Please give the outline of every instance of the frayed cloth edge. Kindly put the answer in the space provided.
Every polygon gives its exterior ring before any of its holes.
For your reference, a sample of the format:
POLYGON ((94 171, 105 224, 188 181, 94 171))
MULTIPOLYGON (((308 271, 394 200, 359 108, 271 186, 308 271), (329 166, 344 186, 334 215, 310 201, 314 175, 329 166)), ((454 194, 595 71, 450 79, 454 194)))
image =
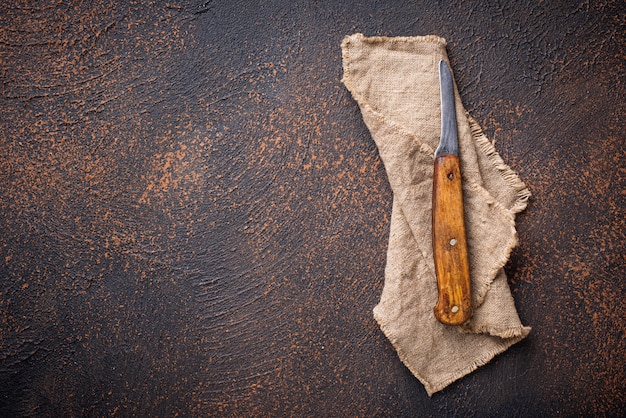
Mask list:
POLYGON ((502 177, 507 183, 516 193, 517 199, 511 208, 506 209, 515 214, 524 210, 527 206, 531 193, 524 182, 520 179, 516 172, 511 169, 503 160, 497 151, 494 145, 486 136, 477 121, 468 114, 466 114, 470 127, 472 137, 479 148, 489 159, 493 165, 500 172, 502 177))
MULTIPOLYGON (((398 345, 396 336, 387 327, 385 322, 378 312, 378 304, 373 310, 373 315, 382 331, 392 344, 402 362, 409 370, 424 386, 429 397, 435 393, 442 390, 451 384, 491 361, 495 356, 502 353, 512 346, 526 337, 529 333, 524 331, 521 335, 517 335, 510 338, 501 338, 502 342, 493 349, 476 358, 467 366, 459 369, 447 374, 446 377, 436 382, 432 382, 426 379, 416 370, 410 364, 406 354, 398 345)), ((521 327, 526 328, 530 331, 529 327, 521 327)))

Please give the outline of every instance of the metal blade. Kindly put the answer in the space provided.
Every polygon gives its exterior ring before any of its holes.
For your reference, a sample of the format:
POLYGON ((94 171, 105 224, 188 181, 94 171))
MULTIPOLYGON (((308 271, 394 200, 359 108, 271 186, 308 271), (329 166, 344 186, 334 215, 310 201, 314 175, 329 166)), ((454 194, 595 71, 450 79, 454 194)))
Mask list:
POLYGON ((440 142, 434 154, 435 158, 441 155, 459 155, 457 128, 456 114, 454 92, 454 88, 451 71, 445 62, 442 59, 439 64, 440 91, 441 107, 441 133, 440 142))

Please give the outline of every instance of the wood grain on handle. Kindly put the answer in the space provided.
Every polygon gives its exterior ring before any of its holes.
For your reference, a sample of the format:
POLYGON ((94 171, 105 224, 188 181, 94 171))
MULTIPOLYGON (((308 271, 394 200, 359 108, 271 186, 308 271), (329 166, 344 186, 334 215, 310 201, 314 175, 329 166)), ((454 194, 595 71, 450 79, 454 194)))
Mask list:
POLYGON ((454 155, 442 155, 435 158, 433 184, 433 249, 438 288, 438 300, 434 310, 436 318, 442 323, 452 325, 458 325, 467 321, 472 316, 469 264, 465 229, 460 166, 459 158, 454 155))

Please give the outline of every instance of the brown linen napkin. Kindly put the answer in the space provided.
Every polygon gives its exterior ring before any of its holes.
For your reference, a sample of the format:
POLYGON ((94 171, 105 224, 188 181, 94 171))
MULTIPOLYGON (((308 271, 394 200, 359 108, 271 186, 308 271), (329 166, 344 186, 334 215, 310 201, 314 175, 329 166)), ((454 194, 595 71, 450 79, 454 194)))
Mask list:
POLYGON ((379 303, 374 309, 374 317, 397 351, 402 361, 424 385, 430 396, 477 368, 525 337, 531 329, 520 322, 503 268, 517 240, 513 214, 525 209, 530 193, 525 185, 503 161, 477 124, 464 110, 459 94, 455 92, 469 257, 474 315, 468 324, 458 327, 442 325, 435 318, 433 310, 437 297, 431 237, 431 209, 434 150, 439 142, 440 126, 440 108, 438 62, 443 59, 448 62, 445 39, 435 36, 413 37, 365 37, 360 33, 344 38, 342 45, 344 75, 342 80, 358 103, 385 166, 393 193, 393 201, 384 288, 379 303))

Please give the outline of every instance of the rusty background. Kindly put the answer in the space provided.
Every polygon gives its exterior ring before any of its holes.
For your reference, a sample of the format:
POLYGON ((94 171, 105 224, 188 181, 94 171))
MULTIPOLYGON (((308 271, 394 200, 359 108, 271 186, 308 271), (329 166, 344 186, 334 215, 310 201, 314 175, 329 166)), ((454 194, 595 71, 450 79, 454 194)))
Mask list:
POLYGON ((2 1, 0 19, 0 417, 133 416, 623 416, 626 410, 625 273, 626 7, 622 1, 532 1, 506 2, 304 1, 35 2, 2 1), (534 328, 529 338, 432 398, 402 364, 370 314, 381 293, 392 195, 376 149, 353 99, 342 83, 340 40, 355 31, 370 35, 439 35, 445 37, 461 96, 508 163, 526 181, 534 196, 527 210, 518 217, 519 244, 506 268, 522 320, 534 328))

